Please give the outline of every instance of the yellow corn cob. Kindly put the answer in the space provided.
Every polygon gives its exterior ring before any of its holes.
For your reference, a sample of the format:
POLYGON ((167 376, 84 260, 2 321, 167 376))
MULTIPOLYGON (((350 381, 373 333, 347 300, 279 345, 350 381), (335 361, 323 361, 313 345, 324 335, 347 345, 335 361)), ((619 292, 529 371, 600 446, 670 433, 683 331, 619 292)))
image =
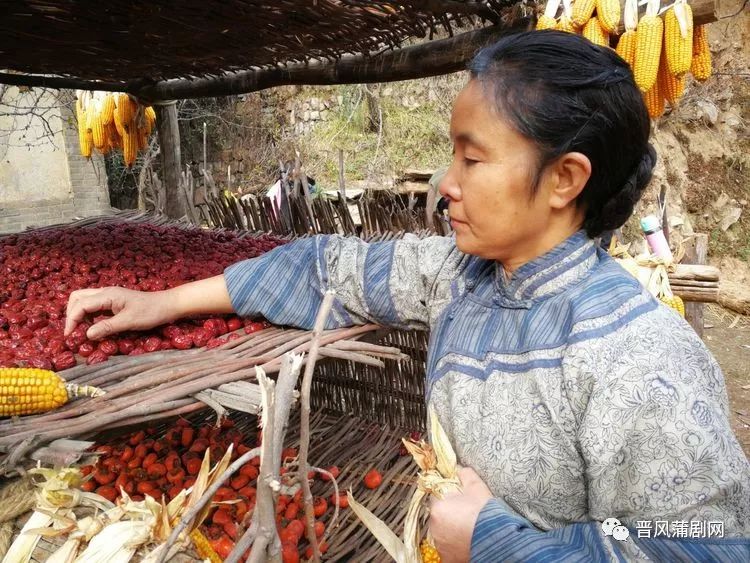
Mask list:
POLYGON ((566 32, 571 33, 576 33, 577 30, 573 22, 567 15, 563 14, 558 21, 555 27, 557 30, 566 32))
POLYGON ((116 110, 114 113, 113 123, 115 127, 117 134, 121 137, 125 137, 125 128, 123 123, 120 117, 120 112, 116 110))
POLYGON ((632 71, 635 61, 636 39, 636 32, 632 30, 624 32, 620 37, 617 44, 616 49, 617 54, 621 56, 628 64, 632 71))
POLYGON ((626 0, 623 15, 625 31, 619 39, 616 47, 616 51, 628 64, 632 71, 634 67, 637 38, 637 34, 636 30, 638 22, 638 13, 637 0, 626 0))
POLYGON ((440 563, 441 561, 440 555, 434 545, 429 542, 426 539, 421 542, 420 547, 420 552, 423 563, 440 563))
POLYGON ((537 21, 535 30, 555 29, 556 25, 555 19, 548 16, 544 14, 542 14, 537 21))
POLYGON ((97 396, 103 393, 98 388, 68 384, 56 373, 48 370, 33 368, 0 368, 0 416, 16 416, 44 412, 64 405, 70 397, 87 396, 97 396))
POLYGON ((582 32, 582 35, 593 43, 602 46, 609 47, 609 35, 601 26, 597 18, 591 18, 585 25, 582 32))
POLYGON ((650 90, 643 94, 644 98, 644 101, 651 119, 656 119, 664 113, 665 103, 663 95, 661 91, 660 85, 657 79, 650 90))
POLYGON ((108 125, 113 121, 115 108, 116 107, 114 95, 109 94, 104 97, 101 115, 101 120, 103 125, 108 125))
POLYGON ((79 98, 76 103, 76 113, 78 125, 79 143, 81 154, 87 158, 91 156, 92 146, 92 142, 88 136, 86 127, 88 118, 87 113, 83 106, 82 100, 79 98))
POLYGON ((156 114, 154 108, 151 106, 147 106, 144 111, 144 115, 146 122, 148 126, 148 133, 150 134, 153 130, 153 128, 156 122, 156 114))
POLYGON ((100 115, 96 112, 96 108, 92 107, 90 111, 93 115, 91 122, 92 137, 94 146, 99 150, 102 151, 106 143, 106 138, 103 124, 102 123, 100 115))
POLYGON ((197 528, 190 533, 190 537, 197 553, 200 558, 204 560, 208 560, 212 563, 222 563, 222 559, 215 551, 203 533, 197 528))
POLYGON ((673 75, 680 76, 690 70, 692 57, 693 27, 692 8, 683 0, 679 0, 666 12, 664 20, 664 49, 666 53, 668 68, 673 75))
POLYGON ((694 26, 693 37, 693 50, 691 64, 691 72, 695 79, 702 82, 708 79, 711 75, 712 70, 711 61, 711 55, 707 35, 707 31, 705 25, 694 26))
POLYGON ((673 74, 669 71, 665 54, 663 51, 660 62, 660 66, 657 81, 662 95, 670 104, 673 108, 678 103, 684 92, 686 77, 685 73, 678 77, 673 74))
POLYGON ((134 119, 136 111, 136 105, 128 94, 120 93, 117 100, 116 109, 119 115, 120 123, 124 125, 129 123, 134 119))
POLYGON ((603 30, 609 34, 616 32, 618 28, 621 16, 620 0, 596 0, 596 10, 597 18, 603 30))
POLYGON ((122 146, 121 138, 116 128, 114 121, 113 121, 105 126, 105 134, 107 137, 108 143, 111 148, 121 148, 122 146))
POLYGON ((573 6, 573 17, 572 15, 573 23, 578 27, 583 27, 592 17, 596 4, 596 0, 576 0, 573 6))
POLYGON ((683 300, 677 295, 672 295, 672 297, 663 296, 659 298, 661 302, 677 311, 684 319, 685 315, 685 308, 683 300))
POLYGON ((123 136, 123 151, 124 161, 127 167, 131 167, 134 163, 136 159, 138 148, 138 133, 134 126, 130 128, 126 128, 125 133, 123 136))
POLYGON ((642 92, 648 92, 654 85, 656 81, 662 47, 663 31, 663 23, 659 15, 651 15, 647 12, 638 23, 636 35, 636 47, 634 67, 634 76, 637 85, 642 92))

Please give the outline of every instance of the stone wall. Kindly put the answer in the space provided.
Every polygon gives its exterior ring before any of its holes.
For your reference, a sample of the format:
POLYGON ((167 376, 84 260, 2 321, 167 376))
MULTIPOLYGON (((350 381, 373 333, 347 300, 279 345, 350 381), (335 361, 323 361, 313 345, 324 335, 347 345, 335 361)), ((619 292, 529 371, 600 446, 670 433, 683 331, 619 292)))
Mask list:
MULTIPOLYGON (((344 98, 340 93, 340 87, 313 87, 301 89, 293 96, 288 98, 285 105, 286 117, 286 134, 303 135, 309 133, 316 124, 329 120, 344 102, 344 98)), ((460 74, 450 76, 392 83, 367 86, 373 89, 377 98, 395 100, 404 108, 415 109, 438 100, 452 100, 457 90, 456 85, 462 83, 463 79, 460 74)))
MULTIPOLYGON (((45 136, 42 121, 37 118, 8 118, 16 121, 0 123, 0 129, 13 132, 0 140, 0 233, 16 232, 29 228, 71 221, 72 219, 105 213, 110 210, 104 162, 100 154, 86 160, 80 154, 74 118, 67 107, 57 107, 45 115, 55 135, 45 136), (32 147, 25 146, 28 139, 35 139, 32 147)), ((16 91, 9 94, 19 97, 18 106, 24 106, 24 97, 31 99, 30 94, 16 91)), ((55 105, 55 99, 46 99, 41 102, 55 105)))

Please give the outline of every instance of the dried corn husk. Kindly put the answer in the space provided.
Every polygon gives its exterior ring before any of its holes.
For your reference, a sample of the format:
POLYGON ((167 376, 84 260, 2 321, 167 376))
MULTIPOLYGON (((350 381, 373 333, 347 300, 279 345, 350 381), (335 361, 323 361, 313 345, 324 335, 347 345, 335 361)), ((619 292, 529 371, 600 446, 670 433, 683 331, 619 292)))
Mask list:
POLYGON ((70 529, 71 517, 74 517, 71 509, 80 505, 89 506, 104 510, 111 508, 113 504, 97 494, 84 492, 78 489, 83 478, 79 470, 74 468, 53 469, 38 468, 30 470, 30 474, 41 477, 41 481, 37 483, 35 510, 5 555, 2 563, 27 563, 41 536, 61 535, 70 529))
POLYGON ((432 446, 423 441, 417 442, 404 439, 404 445, 412 455, 420 470, 417 481, 417 487, 409 505, 404 525, 404 540, 402 541, 386 524, 353 498, 351 491, 347 493, 350 506, 355 513, 397 563, 421 563, 420 543, 423 535, 419 528, 420 512, 430 494, 442 499, 446 493, 461 491, 461 485, 458 477, 456 456, 448 438, 439 422, 435 411, 430 405, 428 413, 432 446))
MULTIPOLYGON (((191 488, 180 492, 170 503, 164 506, 159 520, 152 534, 154 541, 160 544, 142 559, 142 563, 153 563, 158 561, 165 547, 165 542, 184 514, 196 505, 207 489, 211 487, 215 480, 224 473, 231 461, 232 445, 230 444, 222 459, 211 469, 208 449, 204 455, 202 465, 195 482, 191 488)), ((211 508, 211 504, 209 502, 188 525, 180 536, 183 542, 187 542, 191 533, 201 525, 211 508)), ((172 550, 179 550, 181 546, 175 545, 172 550)))

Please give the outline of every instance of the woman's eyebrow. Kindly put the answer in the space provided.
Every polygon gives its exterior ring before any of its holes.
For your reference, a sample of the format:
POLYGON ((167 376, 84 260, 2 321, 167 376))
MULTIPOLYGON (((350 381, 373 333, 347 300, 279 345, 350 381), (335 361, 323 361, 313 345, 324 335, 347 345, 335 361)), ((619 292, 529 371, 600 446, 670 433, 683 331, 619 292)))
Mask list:
POLYGON ((486 148, 482 142, 480 142, 478 138, 470 132, 462 132, 455 136, 454 142, 461 142, 462 144, 466 144, 471 145, 476 148, 480 150, 484 150, 486 148))

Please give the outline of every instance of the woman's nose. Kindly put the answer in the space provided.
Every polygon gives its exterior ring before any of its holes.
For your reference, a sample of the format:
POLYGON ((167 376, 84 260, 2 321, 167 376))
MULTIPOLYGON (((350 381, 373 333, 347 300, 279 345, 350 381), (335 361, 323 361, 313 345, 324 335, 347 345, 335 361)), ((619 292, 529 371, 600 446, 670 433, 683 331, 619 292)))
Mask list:
POLYGON ((443 197, 453 201, 460 199, 460 187, 453 172, 453 166, 451 166, 438 186, 438 191, 443 197))

